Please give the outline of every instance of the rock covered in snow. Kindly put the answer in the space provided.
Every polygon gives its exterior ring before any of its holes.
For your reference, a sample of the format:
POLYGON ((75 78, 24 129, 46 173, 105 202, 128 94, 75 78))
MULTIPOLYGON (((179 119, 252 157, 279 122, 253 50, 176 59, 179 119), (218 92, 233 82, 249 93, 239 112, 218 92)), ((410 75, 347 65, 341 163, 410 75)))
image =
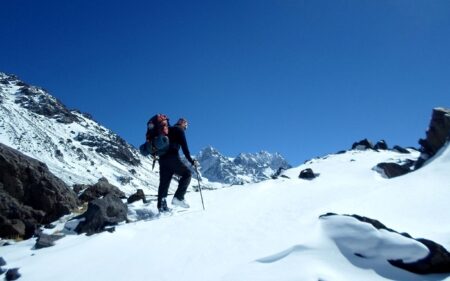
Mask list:
POLYGON ((419 274, 450 273, 450 253, 442 246, 432 241, 423 238, 417 239, 412 238, 408 233, 400 233, 387 227, 377 220, 357 215, 338 215, 331 212, 320 217, 327 233, 330 236, 345 255, 353 255, 359 258, 373 260, 380 259, 384 259, 394 266, 419 274))
POLYGON ((89 185, 77 186, 77 190, 78 189, 80 188, 85 190, 82 193, 79 197, 79 199, 85 202, 89 202, 91 201, 107 195, 108 194, 112 194, 119 198, 123 198, 122 199, 126 198, 125 193, 123 192, 117 187, 109 183, 107 179, 105 178, 101 178, 97 183, 93 185, 89 185))
POLYGON ((76 232, 80 234, 83 233, 90 235, 104 231, 106 227, 111 226, 117 225, 119 223, 127 220, 127 215, 128 209, 127 205, 122 202, 122 200, 113 194, 107 194, 105 197, 98 199, 89 202, 87 211, 75 219, 82 219, 75 229, 76 232))
POLYGON ((317 174, 315 174, 311 168, 308 168, 304 169, 300 172, 299 177, 299 178, 304 179, 311 180, 315 178, 316 178, 317 174))

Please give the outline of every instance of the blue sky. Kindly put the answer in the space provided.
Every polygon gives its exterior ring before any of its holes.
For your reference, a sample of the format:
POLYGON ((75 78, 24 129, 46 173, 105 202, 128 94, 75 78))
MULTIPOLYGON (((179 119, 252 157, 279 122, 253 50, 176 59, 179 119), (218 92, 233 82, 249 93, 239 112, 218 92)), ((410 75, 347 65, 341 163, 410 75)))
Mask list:
POLYGON ((28 83, 43 87, 69 107, 91 113, 95 119, 136 146, 144 141, 146 121, 154 114, 160 112, 168 114, 174 123, 181 115, 191 121, 187 134, 190 147, 193 153, 210 144, 229 157, 241 152, 256 152, 263 150, 282 153, 291 164, 297 165, 310 158, 349 148, 353 142, 365 138, 375 141, 385 139, 389 145, 418 146, 417 141, 425 135, 433 106, 450 107, 450 0, 403 1, 279 0, 175 1, 169 0, 147 1, 49 1, 16 0, 2 2, 0 13, 0 71, 15 74, 28 83))

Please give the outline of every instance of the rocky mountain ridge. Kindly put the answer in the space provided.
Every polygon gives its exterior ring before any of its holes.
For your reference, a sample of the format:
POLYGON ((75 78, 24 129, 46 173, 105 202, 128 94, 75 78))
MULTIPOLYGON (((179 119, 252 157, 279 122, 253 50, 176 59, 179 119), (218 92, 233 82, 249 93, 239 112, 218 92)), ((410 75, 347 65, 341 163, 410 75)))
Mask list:
POLYGON ((288 169, 292 167, 280 154, 276 153, 273 154, 263 151, 256 153, 240 153, 236 158, 230 158, 223 155, 217 150, 211 146, 209 146, 200 151, 197 159, 200 162, 202 174, 211 181, 224 183, 227 184, 242 184, 252 182, 257 182, 269 179, 280 169, 288 169))

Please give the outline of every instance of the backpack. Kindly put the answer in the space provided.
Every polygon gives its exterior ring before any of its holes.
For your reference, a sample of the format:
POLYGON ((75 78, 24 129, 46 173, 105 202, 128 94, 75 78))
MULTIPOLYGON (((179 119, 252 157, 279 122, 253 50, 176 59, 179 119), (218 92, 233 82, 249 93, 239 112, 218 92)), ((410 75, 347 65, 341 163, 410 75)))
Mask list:
POLYGON ((155 114, 147 123, 146 142, 139 147, 140 151, 143 156, 151 155, 153 157, 160 156, 164 154, 168 151, 169 147, 169 140, 168 136, 169 128, 169 119, 166 115, 162 114, 155 114))

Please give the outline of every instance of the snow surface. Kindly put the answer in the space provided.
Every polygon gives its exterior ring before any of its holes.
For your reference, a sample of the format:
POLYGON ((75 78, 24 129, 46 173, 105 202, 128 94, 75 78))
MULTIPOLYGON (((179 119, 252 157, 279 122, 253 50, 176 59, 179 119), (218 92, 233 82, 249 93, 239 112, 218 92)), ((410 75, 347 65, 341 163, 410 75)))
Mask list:
MULTIPOLYGON (((418 157, 417 152, 402 154, 391 151, 351 151, 314 160, 285 172, 286 178, 203 192, 206 210, 202 210, 199 193, 191 192, 186 195, 191 207, 190 211, 155 220, 140 221, 119 225, 114 233, 107 232, 91 236, 69 234, 50 248, 32 250, 36 239, 31 239, 0 248, 0 254, 8 263, 5 268, 20 267, 21 280, 65 280, 69 281, 92 280, 184 280, 188 281, 209 280, 275 280, 280 281, 397 280, 407 281, 426 280, 450 280, 449 275, 417 275, 392 266, 385 259, 402 259, 407 263, 424 257, 428 250, 421 244, 398 234, 378 231, 370 225, 345 216, 318 217, 324 213, 356 214, 374 219, 399 232, 407 232, 414 237, 431 239, 450 250, 450 203, 450 149, 448 145, 421 170, 396 178, 386 179, 372 169, 379 162, 404 160, 418 157), (298 179, 300 170, 310 168, 321 176, 311 181, 298 179)), ((155 206, 136 202, 131 206, 130 215, 136 218, 136 211, 152 214, 155 206)))

